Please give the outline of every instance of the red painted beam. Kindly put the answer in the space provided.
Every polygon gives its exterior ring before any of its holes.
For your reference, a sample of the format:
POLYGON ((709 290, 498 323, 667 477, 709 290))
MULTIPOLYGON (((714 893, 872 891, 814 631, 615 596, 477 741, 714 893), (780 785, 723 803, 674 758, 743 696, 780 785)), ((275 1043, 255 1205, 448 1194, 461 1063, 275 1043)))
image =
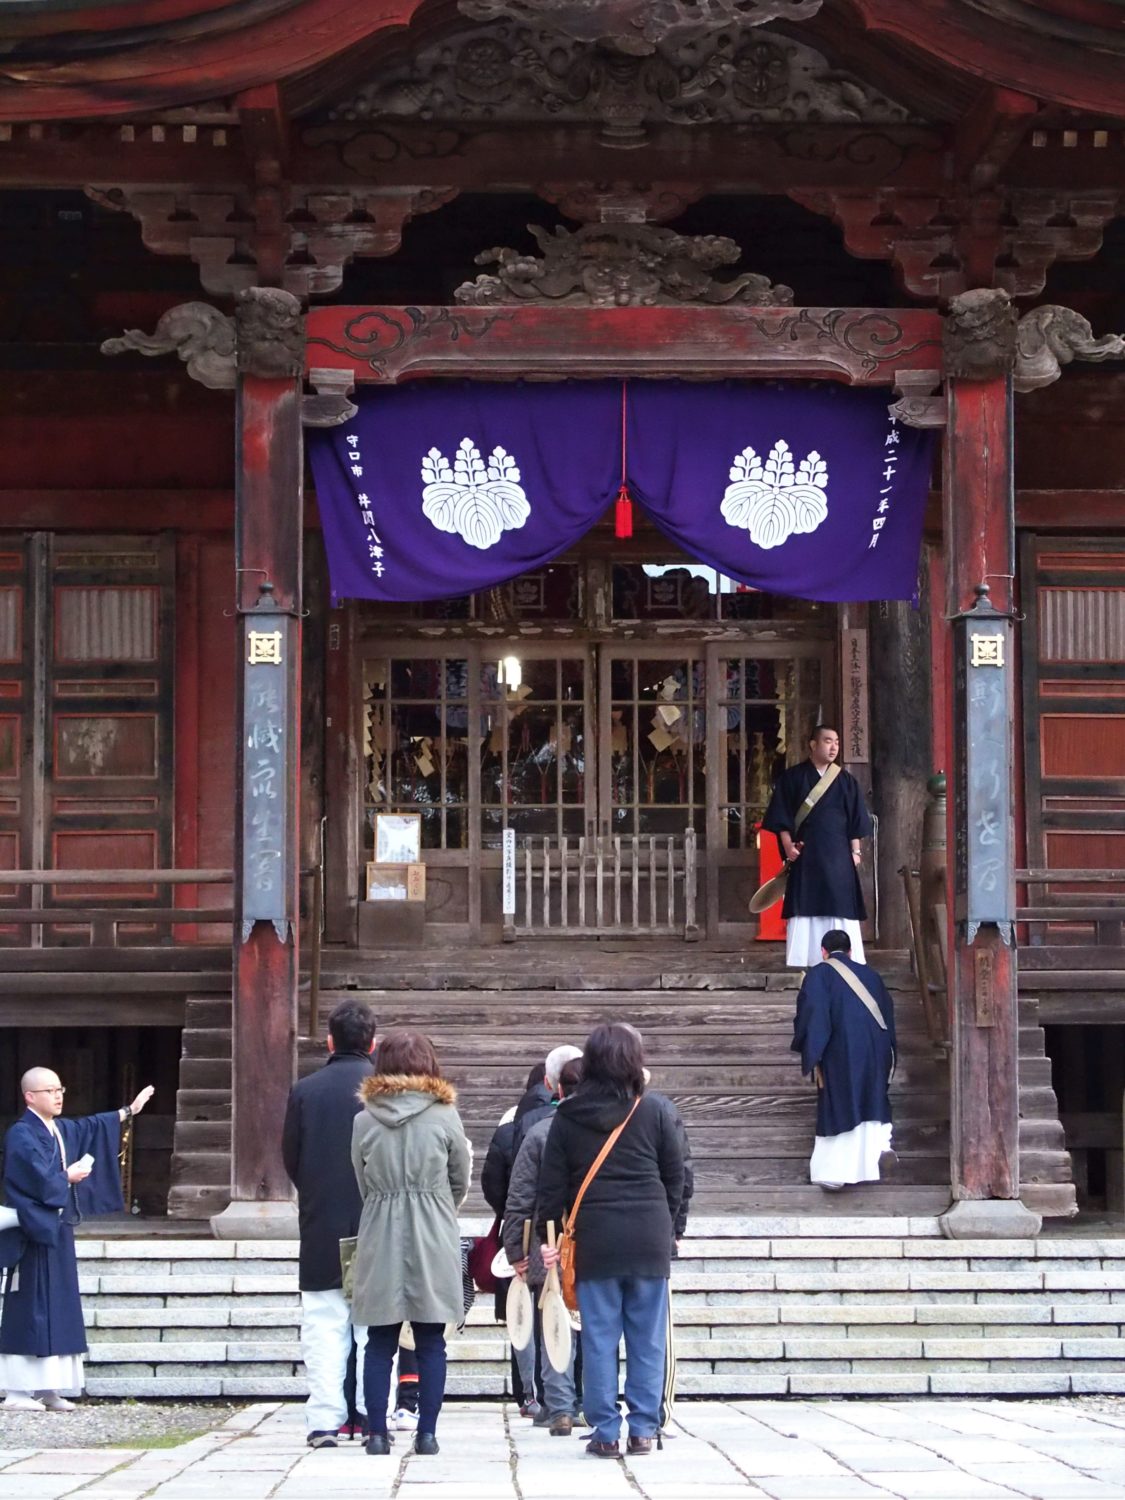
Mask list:
POLYGON ((498 380, 534 375, 557 379, 620 376, 787 378, 832 379, 858 385, 891 385, 898 369, 941 369, 941 318, 934 312, 909 309, 727 307, 588 308, 584 307, 329 307, 312 309, 307 320, 307 367, 349 370, 357 382, 391 383, 409 379, 470 376, 498 380))

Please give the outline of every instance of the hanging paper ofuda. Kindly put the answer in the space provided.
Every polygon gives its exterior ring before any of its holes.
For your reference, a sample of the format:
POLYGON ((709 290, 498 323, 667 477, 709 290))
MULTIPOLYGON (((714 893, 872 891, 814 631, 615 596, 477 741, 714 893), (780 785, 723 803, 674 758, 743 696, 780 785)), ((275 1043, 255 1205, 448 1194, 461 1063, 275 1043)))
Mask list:
POLYGON ((888 415, 889 392, 822 385, 746 382, 695 383, 598 381, 548 384, 429 383, 365 393, 347 428, 311 434, 309 447, 335 596, 410 601, 463 596, 539 568, 571 547, 613 507, 621 531, 620 496, 626 492, 683 552, 739 582, 781 594, 824 600, 908 598, 915 592, 920 541, 932 461, 932 435, 902 427, 888 415))

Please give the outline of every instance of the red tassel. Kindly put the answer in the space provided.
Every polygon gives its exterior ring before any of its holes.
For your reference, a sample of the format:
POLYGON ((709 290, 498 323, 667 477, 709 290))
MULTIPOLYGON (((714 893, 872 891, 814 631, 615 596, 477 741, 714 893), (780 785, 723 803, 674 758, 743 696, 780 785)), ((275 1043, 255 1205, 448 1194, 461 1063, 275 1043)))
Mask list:
POLYGON ((615 507, 615 536, 619 539, 627 539, 633 536, 633 501, 626 485, 622 484, 617 495, 615 507))

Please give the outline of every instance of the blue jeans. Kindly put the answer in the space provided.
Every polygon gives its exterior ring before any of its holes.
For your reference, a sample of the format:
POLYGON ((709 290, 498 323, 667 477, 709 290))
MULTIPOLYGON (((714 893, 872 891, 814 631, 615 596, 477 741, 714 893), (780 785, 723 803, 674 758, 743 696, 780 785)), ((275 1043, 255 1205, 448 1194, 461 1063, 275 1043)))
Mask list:
MULTIPOLYGON (((444 1397, 446 1377, 446 1352, 443 1323, 412 1322, 417 1361, 419 1398, 418 1429, 420 1433, 434 1433, 444 1397)), ((392 1362, 397 1348, 401 1328, 400 1324, 369 1326, 364 1356, 363 1383, 370 1433, 385 1434, 392 1362)))
POLYGON ((665 1372, 668 1283, 664 1278, 624 1277, 601 1280, 579 1280, 577 1287, 582 1323, 583 1373, 582 1407, 588 1422, 594 1427, 593 1438, 600 1442, 617 1443, 622 1419, 617 1409, 618 1381, 618 1345, 624 1333, 626 1370, 624 1388, 630 1436, 651 1437, 658 1431, 665 1372))

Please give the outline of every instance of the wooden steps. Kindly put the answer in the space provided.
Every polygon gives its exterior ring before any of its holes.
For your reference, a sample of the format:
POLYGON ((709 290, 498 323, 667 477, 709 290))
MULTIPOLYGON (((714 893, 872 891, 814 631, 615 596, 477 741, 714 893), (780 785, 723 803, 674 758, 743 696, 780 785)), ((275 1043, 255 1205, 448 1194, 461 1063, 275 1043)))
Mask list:
MULTIPOLYGON (((519 1097, 529 1068, 562 1040, 580 1041, 604 1018, 627 1018, 642 1030, 654 1085, 674 1099, 689 1131, 695 1164, 696 1212, 939 1213, 949 1205, 948 1065, 925 1034, 910 975, 887 968, 897 999, 900 1061, 892 1091, 898 1118, 894 1179, 832 1198, 808 1183, 808 1159, 815 1130, 815 1096, 790 1049, 797 975, 777 968, 746 969, 744 955, 678 952, 655 967, 651 953, 612 958, 573 948, 529 968, 523 951, 513 973, 470 955, 453 973, 434 959, 395 965, 396 988, 325 989, 319 1007, 324 1018, 340 999, 363 997, 374 1007, 381 1032, 400 1025, 420 1028, 432 1037, 444 1070, 459 1089, 459 1108, 476 1153, 475 1181, 466 1212, 486 1212, 479 1191, 479 1168, 500 1114, 519 1097)), ((225 1207, 229 1177, 230 1002, 204 995, 187 1001, 169 1213, 192 1219, 225 1207)), ((303 1038, 298 1049, 302 1074, 322 1065, 322 1042, 303 1038)))
POLYGON ((1059 1116, 1058 1102, 1052 1085, 1050 1060, 1047 1056, 1037 1000, 1021 994, 1019 1001, 1019 1131, 1020 1197, 1027 1207, 1048 1217, 1068 1217, 1078 1212, 1071 1157, 1066 1149, 1065 1134, 1059 1116))

